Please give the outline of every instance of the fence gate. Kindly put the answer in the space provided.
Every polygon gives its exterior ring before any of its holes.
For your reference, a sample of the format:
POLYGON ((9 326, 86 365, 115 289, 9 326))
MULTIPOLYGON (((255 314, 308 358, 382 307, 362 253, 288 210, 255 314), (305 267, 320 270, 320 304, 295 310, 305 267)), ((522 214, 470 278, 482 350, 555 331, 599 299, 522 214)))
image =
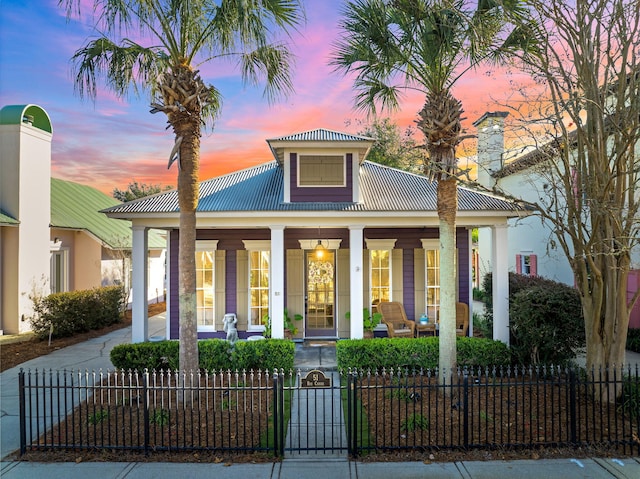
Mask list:
POLYGON ((275 424, 275 436, 276 448, 281 456, 292 457, 311 454, 345 456, 351 451, 349 444, 350 435, 347 427, 349 423, 346 404, 353 391, 346 379, 337 371, 323 371, 315 369, 307 371, 299 371, 288 374, 281 373, 275 379, 278 383, 275 396, 275 424))

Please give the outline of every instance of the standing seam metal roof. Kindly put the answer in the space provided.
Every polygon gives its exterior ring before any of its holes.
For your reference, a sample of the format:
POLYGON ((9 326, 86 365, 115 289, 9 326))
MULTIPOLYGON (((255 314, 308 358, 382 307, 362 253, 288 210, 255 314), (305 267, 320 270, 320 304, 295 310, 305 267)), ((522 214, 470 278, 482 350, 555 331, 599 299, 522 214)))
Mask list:
MULTIPOLYGON (((50 219, 51 227, 84 230, 89 232, 112 249, 130 249, 132 244, 130 223, 108 217, 99 210, 120 204, 118 201, 91 187, 72 182, 51 178, 51 208, 50 219)), ((166 243, 158 233, 152 232, 149 236, 149 246, 153 248, 166 248, 166 243)))
MULTIPOLYGON (((274 161, 258 166, 205 181, 200 184, 200 196, 197 212, 244 212, 267 211, 280 212, 293 211, 408 212, 435 212, 437 208, 437 183, 430 181, 425 177, 366 161, 360 166, 360 184, 363 202, 332 202, 329 197, 325 201, 284 203, 284 184, 283 169, 274 161)), ((173 190, 103 210, 108 213, 168 213, 178 213, 179 209, 177 191, 173 190)), ((510 201, 458 186, 458 211, 496 211, 515 212, 522 209, 510 201)))
POLYGON ((287 135, 276 138, 268 139, 267 142, 276 141, 329 141, 333 142, 350 141, 375 141, 375 139, 368 137, 348 134, 331 130, 323 129, 315 129, 309 131, 287 135))

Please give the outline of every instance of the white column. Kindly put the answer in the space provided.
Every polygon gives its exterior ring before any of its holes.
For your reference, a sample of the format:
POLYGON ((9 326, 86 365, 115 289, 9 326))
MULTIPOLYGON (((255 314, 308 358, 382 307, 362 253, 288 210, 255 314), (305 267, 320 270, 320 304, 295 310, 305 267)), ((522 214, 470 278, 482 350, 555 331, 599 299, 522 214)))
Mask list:
POLYGON ((270 226, 271 231, 270 274, 270 313, 272 332, 272 338, 284 338, 284 287, 285 269, 284 246, 284 226, 280 225, 270 226))
POLYGON ((363 232, 364 226, 356 225, 358 226, 349 226, 350 236, 349 240, 350 256, 350 335, 351 339, 362 339, 363 337, 363 274, 363 232))
POLYGON ((492 228, 492 261, 493 269, 492 273, 493 323, 493 338, 509 345, 509 305, 508 298, 509 294, 508 267, 508 241, 507 230, 508 226, 506 225, 497 225, 492 228))
POLYGON ((148 272, 148 229, 141 226, 132 226, 133 245, 132 254, 132 290, 133 294, 132 309, 132 343, 137 343, 147 341, 148 337, 148 300, 147 296, 148 272))

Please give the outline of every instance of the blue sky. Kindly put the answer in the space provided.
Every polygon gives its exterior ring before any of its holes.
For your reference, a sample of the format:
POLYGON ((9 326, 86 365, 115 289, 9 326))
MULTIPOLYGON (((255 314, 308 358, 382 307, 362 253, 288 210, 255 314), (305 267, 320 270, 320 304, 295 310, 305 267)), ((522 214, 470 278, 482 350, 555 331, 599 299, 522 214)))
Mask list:
MULTIPOLYGON (((37 104, 50 114, 54 130, 52 150, 52 176, 94 186, 110 194, 114 187, 122 189, 133 179, 146 183, 176 185, 176 169, 166 170, 167 160, 173 142, 173 134, 166 128, 166 118, 163 114, 150 115, 148 97, 120 99, 101 86, 96 101, 83 100, 75 93, 70 60, 73 54, 93 36, 90 8, 84 8, 82 19, 68 21, 57 0, 2 0, 0 11, 0 106, 12 104, 37 104)), ((262 89, 242 85, 232 67, 203 71, 203 78, 221 90, 224 100, 222 114, 214 130, 203 135, 201 157, 201 180, 271 160, 265 139, 315 128, 325 128, 356 133, 358 129, 355 120, 363 116, 353 110, 352 80, 333 72, 328 62, 333 42, 338 38, 337 24, 343 0, 305 0, 307 22, 291 40, 291 49, 297 56, 294 80, 295 93, 286 101, 270 106, 262 97, 262 89)), ((486 111, 498 109, 491 95, 506 95, 504 79, 480 71, 468 76, 457 86, 455 93, 463 102, 468 125, 486 111)), ((392 116, 401 127, 412 125, 423 102, 422 95, 414 93, 406 96, 399 111, 392 116)))

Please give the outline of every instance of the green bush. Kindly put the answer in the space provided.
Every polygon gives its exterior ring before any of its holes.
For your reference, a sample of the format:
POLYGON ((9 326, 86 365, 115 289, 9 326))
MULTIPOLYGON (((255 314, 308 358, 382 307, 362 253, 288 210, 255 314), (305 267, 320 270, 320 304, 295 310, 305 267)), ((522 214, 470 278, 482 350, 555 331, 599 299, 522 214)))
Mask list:
POLYGON ((115 368, 121 370, 135 370, 142 371, 145 369, 154 370, 177 370, 179 361, 179 343, 176 341, 160 341, 158 342, 148 342, 132 344, 123 344, 115 346, 110 353, 110 359, 115 368))
POLYGON ((53 328, 52 338, 67 337, 79 333, 102 328, 118 322, 122 320, 121 309, 124 299, 123 290, 119 285, 88 290, 57 293, 43 297, 36 295, 31 296, 34 308, 34 315, 30 320, 32 328, 37 337, 43 339, 48 337, 52 324, 53 328))
MULTIPOLYGON (((418 339, 400 338, 384 338, 368 340, 342 340, 337 343, 336 348, 337 361, 339 369, 379 370, 383 368, 434 369, 438 366, 439 350, 439 337, 427 337, 418 339)), ((458 366, 481 367, 499 366, 509 364, 510 357, 508 347, 502 342, 479 338, 457 337, 458 366)))
POLYGON ((628 332, 626 344, 626 349, 635 352, 640 352, 640 329, 633 328, 635 329, 629 329, 628 332))
MULTIPOLYGON (((207 371, 247 370, 255 370, 270 371, 281 368, 286 370, 293 369, 295 345, 292 341, 273 339, 258 341, 238 341, 233 348, 225 339, 207 339, 198 342, 199 360, 200 368, 207 371)), ((115 368, 121 370, 179 370, 179 341, 161 341, 119 345, 113 348, 111 354, 111 361, 115 368)))
MULTIPOLYGON (((546 285, 552 286, 560 283, 549 280, 539 276, 529 276, 510 272, 508 276, 509 288, 509 305, 511 305, 513 298, 518 292, 535 286, 546 285)), ((485 317, 488 327, 493 330, 493 313, 492 302, 493 298, 492 294, 492 273, 488 273, 483 277, 482 290, 484 291, 483 300, 485 307, 485 317)))
POLYGON ((543 283, 520 291, 514 295, 510 305, 510 342, 513 361, 522 364, 565 364, 575 358, 578 348, 584 347, 585 341, 584 322, 579 294, 575 289, 560 283, 552 282, 552 284, 543 283))
POLYGON ((294 366, 295 345, 292 341, 277 339, 267 339, 258 341, 241 341, 236 343, 233 353, 233 359, 236 369, 272 371, 276 369, 292 370, 294 366))

